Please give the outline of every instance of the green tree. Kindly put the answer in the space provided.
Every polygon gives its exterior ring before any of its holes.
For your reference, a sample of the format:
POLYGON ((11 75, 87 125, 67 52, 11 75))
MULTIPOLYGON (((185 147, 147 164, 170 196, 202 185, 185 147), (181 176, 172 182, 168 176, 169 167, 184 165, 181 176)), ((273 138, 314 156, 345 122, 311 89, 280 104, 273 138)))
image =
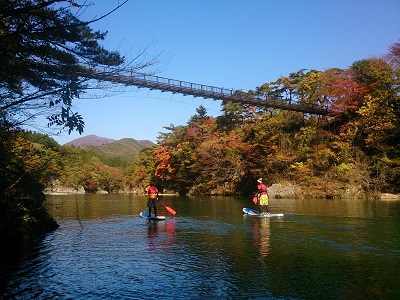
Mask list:
POLYGON ((204 106, 200 105, 196 110, 197 114, 196 114, 189 119, 188 124, 189 125, 199 122, 203 120, 205 120, 209 118, 207 115, 207 110, 204 106))
POLYGON ((139 187, 144 189, 148 185, 151 180, 155 179, 156 175, 155 174, 155 163, 154 155, 155 147, 147 147, 142 149, 132 162, 127 168, 126 174, 127 174, 129 178, 128 180, 128 184, 130 188, 139 187))
POLYGON ((398 145, 398 141, 395 142, 395 135, 400 131, 398 130, 400 112, 399 107, 399 95, 396 90, 398 85, 398 80, 396 77, 397 68, 391 66, 384 59, 369 59, 354 63, 352 67, 355 79, 361 84, 365 85, 369 92, 364 98, 358 109, 358 117, 356 120, 363 146, 388 154, 398 145))
POLYGON ((281 76, 275 83, 278 92, 285 95, 285 100, 286 98, 290 105, 293 101, 298 101, 297 97, 299 88, 299 83, 305 75, 305 69, 302 69, 295 73, 290 73, 288 77, 281 76))
POLYGON ((84 127, 84 121, 79 113, 73 111, 73 98, 78 97, 93 85, 96 80, 96 74, 100 72, 112 73, 122 70, 132 72, 151 65, 156 61, 149 61, 145 63, 126 62, 118 52, 105 50, 100 44, 107 34, 92 30, 89 25, 99 19, 87 22, 81 21, 72 10, 84 7, 73 1, 58 0, 46 1, 36 0, 18 1, 6 0, 0 2, 0 56, 2 60, 0 67, 0 126, 7 128, 16 128, 25 124, 29 124, 37 114, 45 112, 51 126, 57 126, 68 129, 69 132, 76 130, 82 134, 84 127))
POLYGON ((99 189, 105 190, 109 193, 113 193, 119 192, 123 190, 125 185, 123 175, 121 170, 117 168, 108 166, 102 163, 98 163, 100 164, 95 164, 95 172, 98 184, 99 189))
POLYGON ((185 194, 194 186, 198 184, 197 154, 196 152, 197 146, 196 142, 191 142, 184 139, 173 148, 170 151, 172 158, 172 165, 174 172, 169 184, 172 188, 176 190, 181 194, 185 194))
MULTIPOLYGON (((47 118, 50 126, 71 132, 76 129, 81 134, 85 128, 82 116, 73 110, 73 99, 77 98, 89 89, 97 86, 98 81, 106 78, 98 74, 114 74, 120 71, 134 72, 158 63, 155 59, 144 62, 126 61, 118 52, 106 50, 101 44, 107 34, 91 29, 89 25, 103 17, 86 22, 82 21, 77 17, 80 9, 86 9, 90 6, 86 4, 81 5, 72 0, 2 0, 0 4, 0 101, 0 170, 2 174, 0 181, 0 234, 16 235, 27 228, 28 223, 33 224, 39 229, 43 227, 41 222, 49 217, 44 213, 37 215, 45 209, 41 206, 45 196, 42 192, 44 179, 60 171, 60 165, 52 164, 52 157, 60 154, 61 160, 66 159, 64 155, 68 150, 59 153, 56 146, 52 149, 36 141, 30 142, 17 131, 25 126, 31 125, 34 119, 42 113, 47 118)), ((91 180, 97 180, 96 173, 90 173, 93 162, 79 153, 80 165, 72 164, 69 170, 74 172, 68 175, 64 171, 64 182, 79 186, 86 182, 89 191, 97 188, 91 180)))
POLYGON ((0 128, 0 207, 0 236, 9 243, 5 249, 12 249, 13 243, 18 241, 21 236, 38 232, 44 232, 57 227, 56 223, 47 213, 42 204, 46 198, 42 192, 44 184, 47 179, 47 175, 54 171, 52 165, 56 165, 51 161, 54 157, 52 150, 45 149, 44 147, 38 147, 25 138, 20 132, 12 131, 6 132, 0 128))

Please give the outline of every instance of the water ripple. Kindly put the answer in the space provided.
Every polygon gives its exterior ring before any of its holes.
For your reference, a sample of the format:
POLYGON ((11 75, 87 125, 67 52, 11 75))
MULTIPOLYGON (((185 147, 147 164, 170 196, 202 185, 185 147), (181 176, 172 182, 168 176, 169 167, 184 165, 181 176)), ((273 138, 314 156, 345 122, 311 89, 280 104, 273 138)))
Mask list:
MULTIPOLYGON (((399 295, 400 242, 398 232, 398 219, 384 218, 342 217, 334 215, 308 215, 303 211, 293 212, 280 219, 265 219, 243 218, 240 202, 235 209, 238 213, 214 217, 205 208, 200 216, 189 215, 160 222, 152 222, 127 214, 115 214, 79 220, 68 218, 59 218, 60 228, 37 241, 28 257, 7 270, 7 283, 1 296, 5 299, 216 299, 361 299, 365 298, 388 299, 399 295)), ((226 208, 236 204, 229 198, 226 208)), ((183 203, 188 206, 188 215, 191 203, 183 203)), ((186 213, 180 207, 179 212, 186 213)))

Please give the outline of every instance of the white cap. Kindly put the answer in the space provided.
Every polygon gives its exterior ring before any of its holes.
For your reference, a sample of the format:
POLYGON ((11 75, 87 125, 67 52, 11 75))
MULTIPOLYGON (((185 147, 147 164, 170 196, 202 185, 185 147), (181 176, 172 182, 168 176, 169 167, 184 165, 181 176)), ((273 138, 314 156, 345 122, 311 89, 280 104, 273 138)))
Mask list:
POLYGON ((257 182, 262 183, 262 178, 259 178, 257 181, 257 182))

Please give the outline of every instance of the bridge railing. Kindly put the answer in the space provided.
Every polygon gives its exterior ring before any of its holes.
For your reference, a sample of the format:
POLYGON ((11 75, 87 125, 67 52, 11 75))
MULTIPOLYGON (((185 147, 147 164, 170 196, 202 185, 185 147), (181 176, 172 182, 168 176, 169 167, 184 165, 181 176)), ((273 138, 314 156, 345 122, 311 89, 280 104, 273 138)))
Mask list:
POLYGON ((116 70, 110 72, 106 70, 103 72, 99 71, 92 76, 97 79, 129 85, 133 85, 138 87, 142 87, 175 93, 180 93, 184 95, 191 95, 195 97, 212 98, 216 100, 229 101, 254 105, 259 105, 268 107, 321 115, 327 115, 329 111, 328 107, 321 107, 313 105, 305 105, 297 102, 296 99, 287 99, 280 95, 253 94, 237 90, 199 84, 142 73, 134 72, 123 72, 116 70))
POLYGON ((220 94, 227 96, 232 96, 236 92, 232 89, 229 89, 218 87, 206 85, 198 84, 190 82, 172 79, 158 76, 141 73, 131 73, 130 76, 147 81, 150 81, 159 84, 164 84, 169 86, 173 86, 195 90, 205 91, 220 94))

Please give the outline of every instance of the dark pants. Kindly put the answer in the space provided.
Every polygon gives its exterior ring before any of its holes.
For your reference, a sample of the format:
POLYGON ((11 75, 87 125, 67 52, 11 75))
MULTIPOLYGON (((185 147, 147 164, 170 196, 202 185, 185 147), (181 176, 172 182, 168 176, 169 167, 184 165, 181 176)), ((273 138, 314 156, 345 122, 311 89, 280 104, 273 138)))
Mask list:
POLYGON ((149 216, 151 216, 151 209, 152 207, 154 211, 154 215, 156 218, 157 214, 157 198, 148 198, 148 202, 147 205, 149 209, 149 216))

